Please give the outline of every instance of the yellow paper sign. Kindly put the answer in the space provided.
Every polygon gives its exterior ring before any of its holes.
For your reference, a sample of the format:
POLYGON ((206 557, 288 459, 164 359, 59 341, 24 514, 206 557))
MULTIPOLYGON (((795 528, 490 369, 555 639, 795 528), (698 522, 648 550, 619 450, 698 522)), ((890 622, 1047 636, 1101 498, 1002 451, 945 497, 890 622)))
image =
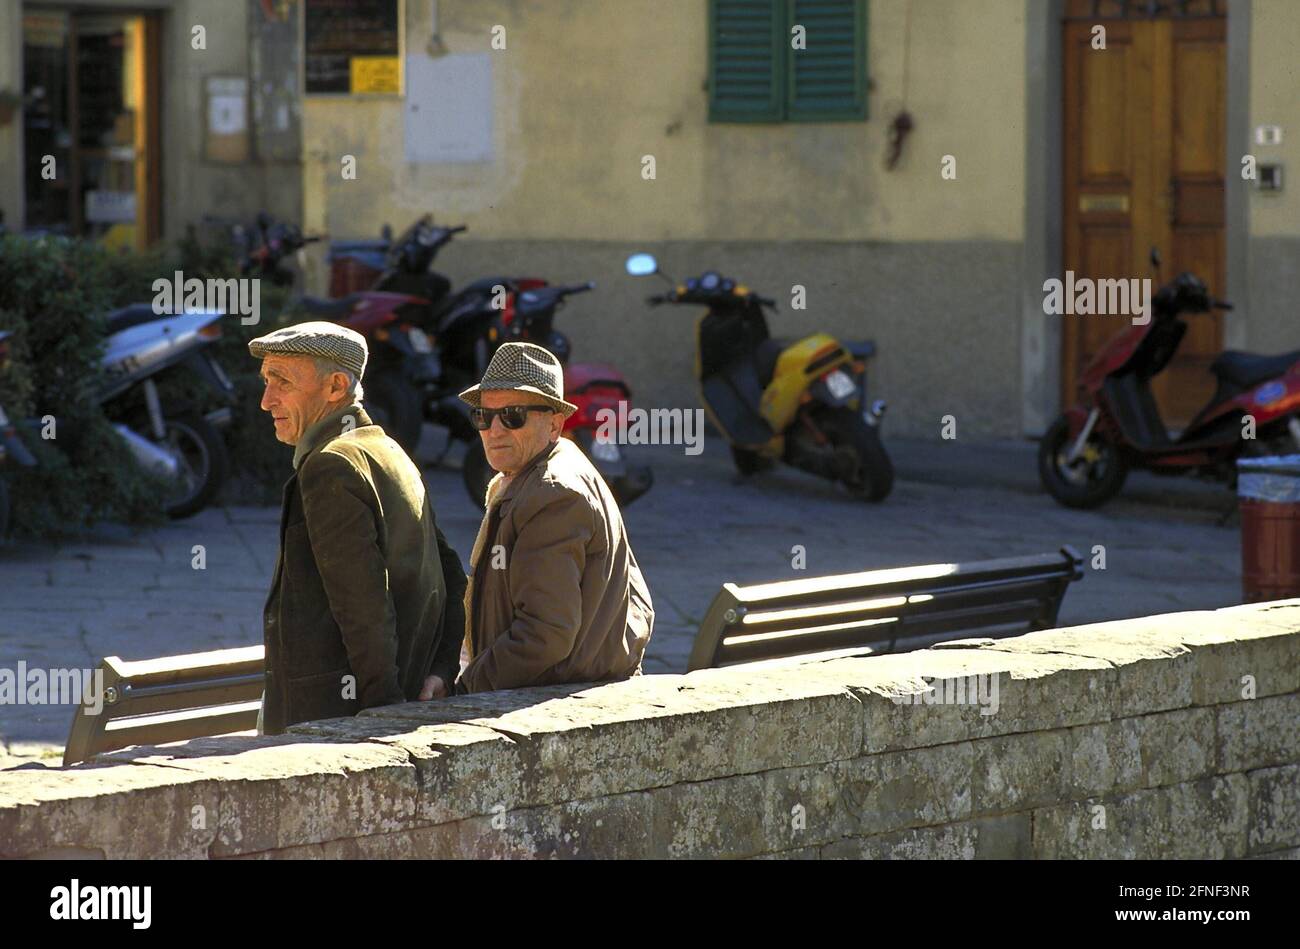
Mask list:
POLYGON ((398 57, 366 56, 352 58, 350 78, 352 93, 401 94, 401 78, 400 61, 398 57))

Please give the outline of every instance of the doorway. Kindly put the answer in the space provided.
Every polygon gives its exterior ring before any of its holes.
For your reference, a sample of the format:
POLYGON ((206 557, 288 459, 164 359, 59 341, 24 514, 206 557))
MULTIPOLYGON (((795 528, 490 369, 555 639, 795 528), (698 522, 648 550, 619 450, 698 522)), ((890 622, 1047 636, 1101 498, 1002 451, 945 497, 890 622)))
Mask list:
MULTIPOLYGON (((1224 0, 1067 0, 1063 25, 1062 268, 1091 279, 1152 277, 1153 289, 1185 269, 1202 277, 1213 296, 1227 297, 1225 199, 1227 17, 1224 0), (1162 260, 1158 277, 1148 259, 1154 246, 1162 260), (1105 48, 1097 48, 1097 26, 1104 27, 1105 48)), ((1223 345, 1223 315, 1217 312, 1187 316, 1188 331, 1177 357, 1152 385, 1165 424, 1177 429, 1185 425, 1210 398, 1215 386, 1208 367, 1223 345)), ((1062 325, 1062 399, 1072 405, 1082 369, 1111 336, 1130 324, 1130 316, 1067 316, 1062 325)))
POLYGON ((27 228, 93 239, 115 247, 146 248, 160 233, 160 179, 158 133, 158 25, 156 15, 29 8, 23 14, 24 184, 27 228))

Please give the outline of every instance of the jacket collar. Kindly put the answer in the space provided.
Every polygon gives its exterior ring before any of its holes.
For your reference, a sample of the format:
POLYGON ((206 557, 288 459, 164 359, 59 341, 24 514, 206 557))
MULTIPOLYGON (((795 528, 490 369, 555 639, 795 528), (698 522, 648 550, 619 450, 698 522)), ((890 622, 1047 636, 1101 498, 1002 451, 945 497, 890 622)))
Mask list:
POLYGON ((540 464, 552 458, 561 450, 560 446, 565 440, 562 435, 556 442, 549 445, 538 453, 521 467, 506 487, 500 491, 498 497, 503 502, 514 496, 518 492, 520 483, 540 464))
POLYGON ((331 413, 309 426, 295 447, 293 459, 293 466, 296 472, 309 454, 343 433, 343 417, 350 414, 355 418, 355 428, 373 424, 360 402, 353 402, 331 413))

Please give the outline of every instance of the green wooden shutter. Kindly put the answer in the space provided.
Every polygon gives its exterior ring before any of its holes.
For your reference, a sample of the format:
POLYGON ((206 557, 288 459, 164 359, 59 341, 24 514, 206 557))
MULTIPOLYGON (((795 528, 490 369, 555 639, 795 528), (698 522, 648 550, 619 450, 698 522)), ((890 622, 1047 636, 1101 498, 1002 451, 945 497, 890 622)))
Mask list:
POLYGON ((786 117, 791 120, 814 121, 866 119, 866 0, 787 0, 790 19, 786 25, 784 44, 789 66, 786 72, 786 117), (791 48, 792 29, 797 23, 806 29, 806 49, 800 50, 791 48))
POLYGON ((710 121, 731 122, 772 122, 781 120, 786 96, 784 47, 788 47, 788 39, 782 35, 787 15, 787 0, 709 0, 709 55, 710 121))

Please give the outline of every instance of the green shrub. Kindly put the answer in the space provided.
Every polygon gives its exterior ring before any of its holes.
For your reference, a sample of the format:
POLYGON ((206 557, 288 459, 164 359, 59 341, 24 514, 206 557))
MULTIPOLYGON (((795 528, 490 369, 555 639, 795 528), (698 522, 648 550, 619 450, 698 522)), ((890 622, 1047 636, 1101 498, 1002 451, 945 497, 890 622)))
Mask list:
POLYGON ((102 314, 112 301, 108 253, 95 245, 55 238, 35 240, 0 236, 0 328, 14 331, 13 363, 0 379, 0 401, 13 419, 36 418, 42 420, 40 435, 20 425, 20 433, 39 461, 37 469, 13 467, 5 473, 11 484, 13 531, 18 536, 53 537, 106 519, 135 524, 157 523, 162 517, 158 499, 164 495, 164 483, 138 468, 94 398, 105 377, 100 365, 104 336, 102 314))
MULTIPOLYGON (((236 261, 228 247, 200 242, 192 232, 176 246, 143 253, 114 253, 92 243, 55 238, 31 240, 15 236, 0 236, 0 330, 13 330, 11 367, 0 375, 0 401, 12 419, 53 419, 53 440, 20 425, 21 435, 39 461, 36 469, 9 468, 15 536, 53 537, 109 520, 135 525, 160 523, 164 483, 138 468, 94 396, 105 379, 100 365, 105 335, 103 314, 119 306, 153 300, 153 280, 181 271, 186 278, 225 278, 237 275, 236 261)), ((220 502, 260 504, 279 503, 281 486, 291 471, 292 449, 275 441, 273 427, 259 405, 262 392, 258 362, 247 351, 247 341, 293 320, 286 311, 289 290, 261 283, 261 321, 248 327, 234 314, 222 321, 223 335, 211 348, 238 393, 232 425, 225 432, 233 468, 220 502)), ((156 376, 164 407, 185 403, 201 413, 225 404, 209 388, 186 371, 173 369, 156 376)))

